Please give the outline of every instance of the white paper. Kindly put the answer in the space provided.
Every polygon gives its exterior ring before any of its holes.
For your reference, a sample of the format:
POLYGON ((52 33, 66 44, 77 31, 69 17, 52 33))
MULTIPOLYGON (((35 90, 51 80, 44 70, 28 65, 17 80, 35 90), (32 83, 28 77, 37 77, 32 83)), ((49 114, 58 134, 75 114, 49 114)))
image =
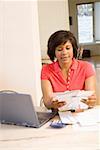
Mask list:
POLYGON ((72 109, 76 109, 80 108, 83 109, 87 109, 88 107, 89 106, 84 103, 80 101, 83 99, 88 99, 88 97, 92 95, 94 92, 92 91, 78 90, 71 90, 73 91, 68 91, 56 93, 54 93, 54 97, 55 101, 56 99, 60 101, 66 101, 66 105, 63 106, 59 108, 60 111, 72 109))
POLYGON ((100 109, 90 109, 83 112, 79 113, 78 112, 75 118, 80 124, 81 126, 85 126, 96 125, 98 123, 100 123, 100 109))
POLYGON ((67 124, 73 124, 77 123, 76 117, 75 119, 72 114, 72 113, 68 111, 64 112, 59 111, 58 113, 59 113, 60 118, 62 122, 62 123, 67 124))
POLYGON ((61 111, 58 112, 61 120, 63 122, 61 123, 68 124, 76 124, 77 123, 81 126, 90 126, 97 125, 97 123, 100 123, 100 108, 94 108, 86 110, 84 112, 76 113, 75 114, 68 111, 64 112, 59 112, 61 111))

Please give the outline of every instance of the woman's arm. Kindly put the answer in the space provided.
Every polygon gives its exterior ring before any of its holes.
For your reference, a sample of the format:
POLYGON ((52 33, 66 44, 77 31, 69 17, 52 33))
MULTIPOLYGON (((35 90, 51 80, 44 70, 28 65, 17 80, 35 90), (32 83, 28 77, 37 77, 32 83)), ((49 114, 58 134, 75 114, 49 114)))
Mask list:
POLYGON ((96 77, 94 75, 90 77, 85 80, 85 90, 89 90, 96 91, 96 77))
POLYGON ((53 92, 51 84, 49 80, 41 80, 41 84, 43 96, 43 100, 46 107, 50 107, 49 106, 51 102, 51 100, 53 96, 53 92))
POLYGON ((54 100, 53 95, 53 91, 52 86, 49 80, 41 80, 41 84, 43 96, 44 105, 49 109, 54 108, 52 109, 57 109, 62 106, 65 105, 65 101, 59 102, 57 101, 59 100, 54 100))
POLYGON ((85 82, 85 90, 89 90, 94 91, 94 94, 88 98, 89 99, 85 102, 87 103, 89 107, 93 107, 96 103, 96 77, 94 76, 90 76, 92 77, 87 78, 85 82))

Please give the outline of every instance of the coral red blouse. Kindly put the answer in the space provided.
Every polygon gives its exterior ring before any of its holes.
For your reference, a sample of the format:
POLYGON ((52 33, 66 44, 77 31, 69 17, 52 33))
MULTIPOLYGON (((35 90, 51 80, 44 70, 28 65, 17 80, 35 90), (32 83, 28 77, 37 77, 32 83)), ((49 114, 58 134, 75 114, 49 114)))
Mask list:
POLYGON ((73 59, 72 65, 71 66, 69 70, 68 77, 69 78, 65 79, 61 71, 61 69, 59 65, 58 61, 51 63, 52 64, 43 65, 41 73, 41 80, 49 80, 52 86, 53 90, 53 92, 63 92, 67 90, 84 90, 85 81, 87 78, 92 76, 95 75, 95 70, 92 64, 86 61, 79 60, 73 59))

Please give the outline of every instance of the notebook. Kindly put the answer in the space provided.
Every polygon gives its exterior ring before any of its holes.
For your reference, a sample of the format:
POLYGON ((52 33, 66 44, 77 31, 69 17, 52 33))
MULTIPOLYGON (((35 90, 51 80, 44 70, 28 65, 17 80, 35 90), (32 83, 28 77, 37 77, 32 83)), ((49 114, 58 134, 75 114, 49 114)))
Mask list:
POLYGON ((19 125, 23 126, 39 128, 56 115, 56 112, 44 111, 46 112, 39 111, 41 112, 37 112, 33 104, 33 102, 31 96, 32 95, 26 94, 10 93, 0 93, 0 123, 8 124, 19 125))

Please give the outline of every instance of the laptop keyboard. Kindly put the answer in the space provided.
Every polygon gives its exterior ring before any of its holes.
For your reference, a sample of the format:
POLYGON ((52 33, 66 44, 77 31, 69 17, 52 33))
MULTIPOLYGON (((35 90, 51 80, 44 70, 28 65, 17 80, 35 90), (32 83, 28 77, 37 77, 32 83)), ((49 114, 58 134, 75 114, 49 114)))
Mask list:
POLYGON ((49 113, 45 112, 47 113, 43 112, 37 112, 38 119, 40 124, 46 121, 47 120, 51 119, 54 115, 53 113, 49 113))

